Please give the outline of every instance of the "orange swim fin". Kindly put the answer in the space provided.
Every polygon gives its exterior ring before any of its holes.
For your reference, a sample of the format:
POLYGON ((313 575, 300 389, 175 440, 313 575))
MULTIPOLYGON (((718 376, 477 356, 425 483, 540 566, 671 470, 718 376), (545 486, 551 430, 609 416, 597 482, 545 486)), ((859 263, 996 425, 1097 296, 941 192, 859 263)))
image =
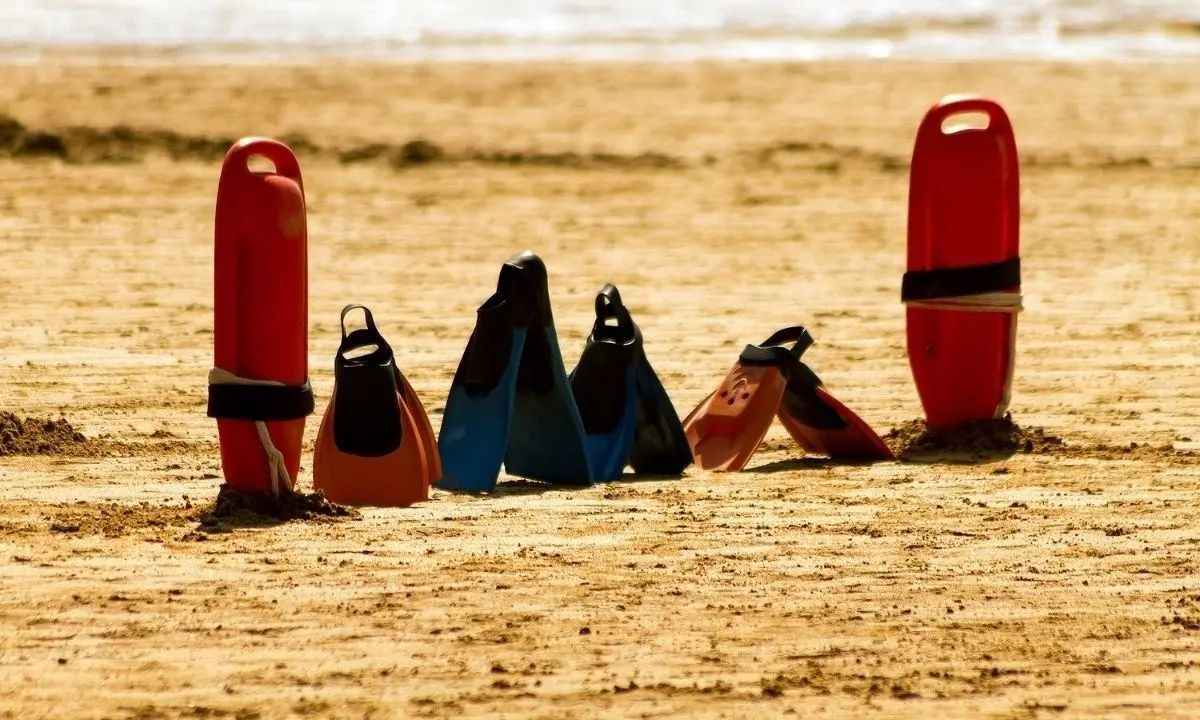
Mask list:
POLYGON ((342 341, 335 358, 335 382, 333 394, 319 428, 314 459, 314 488, 321 490, 330 501, 344 504, 403 507, 428 499, 430 485, 440 478, 440 460, 430 421, 416 394, 397 367, 392 349, 380 334, 368 309, 359 305, 348 305, 341 311, 342 341), (366 327, 347 334, 345 322, 347 313, 360 308, 365 315, 366 327), (364 349, 370 351, 349 357, 351 351, 364 349))
POLYGON ((416 428, 416 432, 424 453, 426 466, 426 474, 429 478, 428 487, 442 479, 442 469, 440 453, 437 443, 437 438, 428 415, 418 396, 405 377, 400 371, 397 365, 393 364, 398 388, 402 402, 410 411, 416 428))
POLYGON ((808 453, 826 455, 833 459, 893 459, 892 452, 869 426, 826 390, 817 375, 799 359, 814 341, 806 328, 795 326, 780 330, 760 345, 747 345, 719 388, 698 405, 683 423, 698 466, 703 469, 735 472, 743 469, 757 450, 776 416, 799 445, 808 453))
MULTIPOLYGON (((683 426, 697 466, 704 470, 741 471, 754 454, 768 431, 780 406, 787 381, 778 367, 745 363, 740 358, 722 382, 720 387, 699 404, 684 421, 683 426)), ((747 346, 747 352, 755 346, 747 346)))

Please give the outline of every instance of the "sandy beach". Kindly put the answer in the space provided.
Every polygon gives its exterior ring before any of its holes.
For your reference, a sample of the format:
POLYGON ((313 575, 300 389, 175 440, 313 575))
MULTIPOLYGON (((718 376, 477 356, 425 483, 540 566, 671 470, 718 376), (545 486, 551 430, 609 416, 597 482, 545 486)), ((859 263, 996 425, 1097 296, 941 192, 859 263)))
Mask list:
POLYGON ((762 718, 766 717, 1187 718, 1200 714, 1200 441, 1200 102, 1199 63, 926 62, 777 64, 318 64, 274 67, 82 62, 69 57, 0 69, 0 412, 65 422, 49 429, 49 443, 0 460, 0 718, 762 718), (413 509, 363 509, 359 518, 240 527, 203 520, 221 482, 215 423, 204 415, 212 345, 212 217, 221 159, 230 142, 248 134, 284 138, 298 153, 308 195, 311 372, 317 400, 299 484, 310 489, 311 446, 330 393, 339 309, 350 301, 368 304, 437 427, 453 371, 502 261, 527 247, 545 258, 564 357, 573 365, 591 324, 593 295, 606 281, 618 284, 681 415, 718 384, 742 347, 790 324, 807 324, 818 342, 805 357, 830 390, 881 433, 923 416, 907 363, 899 289, 904 260, 909 158, 920 117, 943 94, 989 94, 1009 110, 1021 150, 1024 293, 1011 412, 1018 425, 1062 440, 1006 457, 845 465, 804 457, 778 426, 746 471, 564 490, 506 478, 492 498, 435 493, 413 509))

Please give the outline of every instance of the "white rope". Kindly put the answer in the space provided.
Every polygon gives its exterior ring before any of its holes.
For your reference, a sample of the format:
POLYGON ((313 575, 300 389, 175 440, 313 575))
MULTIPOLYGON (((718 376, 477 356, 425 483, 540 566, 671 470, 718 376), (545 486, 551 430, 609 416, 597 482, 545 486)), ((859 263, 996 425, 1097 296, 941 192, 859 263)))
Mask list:
MULTIPOLYGON (((274 446, 265 421, 254 421, 258 436, 267 457, 271 480, 271 489, 274 496, 279 496, 281 485, 288 492, 292 492, 294 487, 287 471, 283 454, 274 446)), ((222 369, 214 367, 210 371, 208 377, 208 385, 246 385, 269 386, 285 386, 283 382, 242 378, 222 369)))
POLYGON ((932 310, 938 310, 968 312, 995 312, 1018 313, 1023 310, 1023 295, 1019 292, 990 292, 973 295, 955 297, 935 298, 923 300, 908 300, 903 303, 908 307, 932 310))

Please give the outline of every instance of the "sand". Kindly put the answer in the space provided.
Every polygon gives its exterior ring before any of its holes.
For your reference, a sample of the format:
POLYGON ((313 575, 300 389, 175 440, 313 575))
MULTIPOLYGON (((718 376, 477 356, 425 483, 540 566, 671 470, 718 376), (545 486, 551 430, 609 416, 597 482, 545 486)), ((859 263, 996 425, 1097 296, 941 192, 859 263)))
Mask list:
POLYGON ((0 459, 0 718, 502 717, 506 718, 759 717, 1185 718, 1200 715, 1200 505, 1200 357, 1200 250, 1200 94, 1196 64, 430 65, 256 68, 138 63, 97 66, 66 60, 0 68, 0 369, 0 411, 69 424, 64 442, 0 459), (850 466, 804 457, 777 426, 747 471, 565 490, 506 478, 493 498, 436 493, 423 506, 288 523, 214 521, 209 515, 221 483, 215 424, 204 415, 212 339, 212 213, 220 159, 229 141, 251 133, 287 138, 299 152, 309 201, 311 365, 318 414, 310 418, 301 487, 310 488, 311 443, 329 395, 340 307, 367 303, 437 425, 452 372, 501 261, 527 247, 545 257, 564 355, 573 364, 591 323, 593 293, 606 281, 617 283, 682 414, 717 384, 742 347, 788 324, 806 323, 818 342, 805 356, 833 393, 892 441, 920 439, 921 410, 906 362, 899 287, 904 258, 908 158, 917 122, 937 97, 959 91, 989 93, 1009 108, 1022 154, 1024 293, 1012 411, 1023 441, 946 455, 926 442, 902 461, 850 466))

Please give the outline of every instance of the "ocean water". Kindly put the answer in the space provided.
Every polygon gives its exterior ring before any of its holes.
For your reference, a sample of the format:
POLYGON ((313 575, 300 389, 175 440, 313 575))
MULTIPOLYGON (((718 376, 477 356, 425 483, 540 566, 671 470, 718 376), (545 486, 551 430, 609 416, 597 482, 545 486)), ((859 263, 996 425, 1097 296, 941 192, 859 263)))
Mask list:
POLYGON ((1042 57, 1076 59, 1200 56, 1200 0, 369 0, 0 0, 0 56, 25 57, 65 50, 152 50, 199 57, 282 59, 322 55, 408 59, 750 59, 1042 57))

